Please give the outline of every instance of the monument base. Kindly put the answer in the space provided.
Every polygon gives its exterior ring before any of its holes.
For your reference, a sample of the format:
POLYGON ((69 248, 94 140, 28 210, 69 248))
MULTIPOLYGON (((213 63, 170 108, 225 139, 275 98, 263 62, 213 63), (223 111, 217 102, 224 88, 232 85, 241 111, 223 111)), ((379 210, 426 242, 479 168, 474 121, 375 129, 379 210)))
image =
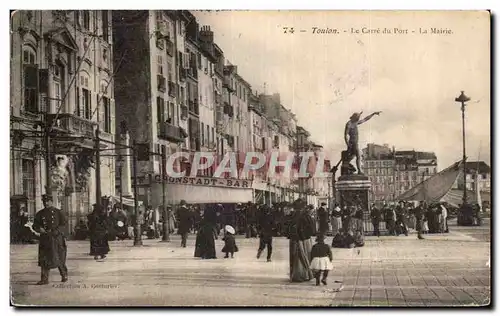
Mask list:
POLYGON ((343 216, 342 226, 343 238, 346 242, 349 241, 349 245, 344 244, 344 247, 351 247, 353 242, 357 247, 364 246, 364 234, 367 229, 365 219, 370 219, 370 212, 368 194, 371 187, 371 182, 367 176, 359 174, 355 174, 353 175, 341 175, 336 183, 337 199, 343 212, 347 212, 347 215, 343 216))

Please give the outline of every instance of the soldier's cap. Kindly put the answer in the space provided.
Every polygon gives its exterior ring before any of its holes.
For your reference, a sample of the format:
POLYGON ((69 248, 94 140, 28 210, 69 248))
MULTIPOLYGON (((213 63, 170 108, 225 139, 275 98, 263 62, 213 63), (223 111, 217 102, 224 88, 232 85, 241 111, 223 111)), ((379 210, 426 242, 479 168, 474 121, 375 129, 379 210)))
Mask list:
POLYGON ((42 196, 42 201, 53 201, 53 197, 51 195, 45 194, 43 195, 42 196))

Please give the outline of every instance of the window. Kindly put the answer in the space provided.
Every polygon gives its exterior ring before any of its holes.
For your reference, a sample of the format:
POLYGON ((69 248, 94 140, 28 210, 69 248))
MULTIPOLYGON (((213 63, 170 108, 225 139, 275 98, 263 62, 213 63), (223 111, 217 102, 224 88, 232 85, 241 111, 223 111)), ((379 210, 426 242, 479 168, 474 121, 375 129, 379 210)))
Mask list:
POLYGON ((83 103, 84 117, 85 118, 89 120, 91 119, 91 92, 88 90, 84 88, 82 90, 83 103))
POLYGON ((34 50, 30 47, 25 47, 23 50, 23 73, 24 85, 23 89, 24 97, 24 109, 28 112, 34 113, 38 112, 38 67, 36 64, 36 54, 34 50))
POLYGON ((167 71, 168 81, 173 81, 172 75, 173 71, 172 63, 169 61, 167 61, 167 71))
POLYGON ((53 78, 54 84, 54 95, 57 103, 56 103, 58 107, 65 103, 63 99, 64 98, 65 80, 65 67, 58 61, 56 61, 56 64, 54 68, 54 74, 53 78))
POLYGON ((210 145, 210 128, 207 124, 206 126, 206 141, 207 145, 210 145))
POLYGON ((171 122, 173 125, 174 121, 174 103, 170 102, 168 102, 167 105, 167 119, 171 119, 171 122))
POLYGON ((202 69, 202 57, 201 53, 197 53, 198 65, 198 67, 201 71, 202 69))
POLYGON ((164 99, 160 97, 157 97, 157 119, 159 123, 161 123, 165 122, 165 108, 164 99))
POLYGON ((22 159, 22 177, 23 193, 28 199, 28 208, 27 210, 29 214, 35 214, 35 202, 34 189, 35 185, 34 170, 34 164, 33 160, 27 159, 22 159))
POLYGON ((107 43, 109 40, 109 26, 108 15, 108 11, 106 10, 102 10, 102 29, 103 33, 102 34, 103 38, 107 43))
POLYGON ((163 75, 163 59, 161 55, 159 55, 157 56, 158 66, 158 74, 163 75))
POLYGON ((88 30, 90 30, 90 11, 86 10, 84 10, 83 13, 83 29, 88 30))
POLYGON ((106 97, 102 97, 104 112, 104 131, 107 133, 111 133, 111 110, 110 99, 106 97))
POLYGON ((204 123, 201 123, 201 140, 202 144, 200 145, 204 146, 205 144, 205 140, 204 127, 204 123))
POLYGON ((211 133, 212 139, 211 137, 212 144, 215 140, 215 131, 213 126, 211 129, 211 133))

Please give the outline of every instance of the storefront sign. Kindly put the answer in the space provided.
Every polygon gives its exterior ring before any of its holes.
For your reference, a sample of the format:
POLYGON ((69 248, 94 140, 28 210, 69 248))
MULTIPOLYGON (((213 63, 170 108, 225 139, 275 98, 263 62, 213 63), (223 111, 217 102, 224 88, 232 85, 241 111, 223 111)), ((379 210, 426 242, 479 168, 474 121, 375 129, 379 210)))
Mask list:
MULTIPOLYGON (((210 178, 198 177, 194 178, 188 177, 175 178, 171 177, 166 177, 166 183, 169 184, 192 185, 203 186, 226 187, 229 188, 252 188, 252 181, 250 180, 233 179, 215 178, 210 178)), ((154 181, 161 184, 161 176, 159 175, 154 176, 154 181)))

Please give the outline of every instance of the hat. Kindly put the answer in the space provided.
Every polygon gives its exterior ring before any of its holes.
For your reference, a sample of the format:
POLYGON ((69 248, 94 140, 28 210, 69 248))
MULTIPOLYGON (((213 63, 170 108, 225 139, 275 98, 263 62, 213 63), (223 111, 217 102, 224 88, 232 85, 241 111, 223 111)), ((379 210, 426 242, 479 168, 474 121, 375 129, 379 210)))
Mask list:
POLYGON ((232 226, 228 225, 226 225, 225 228, 226 232, 227 232, 234 235, 235 234, 235 230, 232 226))
POLYGON ((184 205, 187 204, 185 200, 181 200, 180 203, 180 205, 184 205))
POLYGON ((323 203, 322 201, 321 206, 326 206, 328 204, 324 202, 323 203))
POLYGON ((42 196, 42 201, 53 201, 53 197, 51 195, 45 194, 43 195, 42 196))

